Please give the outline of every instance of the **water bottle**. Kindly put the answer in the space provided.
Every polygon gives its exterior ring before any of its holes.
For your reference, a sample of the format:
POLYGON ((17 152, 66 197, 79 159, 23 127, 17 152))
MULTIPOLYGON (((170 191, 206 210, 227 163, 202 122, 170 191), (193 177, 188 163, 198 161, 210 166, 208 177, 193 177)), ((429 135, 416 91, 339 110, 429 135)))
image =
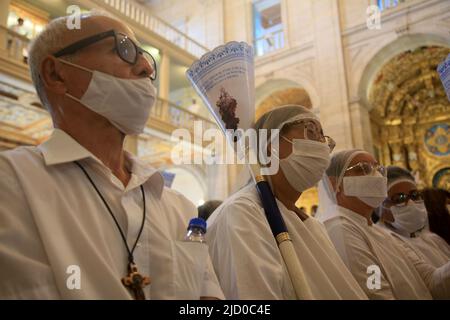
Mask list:
POLYGON ((189 223, 189 225, 187 229, 187 233, 184 239, 185 241, 189 242, 193 242, 206 243, 205 235, 207 226, 207 224, 205 220, 201 218, 192 218, 189 223))

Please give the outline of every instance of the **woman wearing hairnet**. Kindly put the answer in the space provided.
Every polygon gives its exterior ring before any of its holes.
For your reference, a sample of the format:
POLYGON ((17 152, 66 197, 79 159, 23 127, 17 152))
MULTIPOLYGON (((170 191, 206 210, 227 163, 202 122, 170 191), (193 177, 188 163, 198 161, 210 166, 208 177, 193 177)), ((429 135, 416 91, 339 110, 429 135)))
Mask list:
MULTIPOLYGON (((321 224, 294 206, 302 191, 316 185, 329 163, 329 156, 334 141, 323 135, 321 126, 316 116, 307 109, 299 106, 285 106, 266 113, 255 123, 255 129, 280 129, 279 152, 272 146, 279 135, 262 141, 259 146, 262 150, 271 150, 271 156, 279 159, 281 170, 268 178, 285 222, 314 299, 363 299, 367 298, 339 257, 321 224)), ((227 299, 296 299, 295 293, 281 255, 266 218, 263 207, 254 184, 251 183, 226 200, 210 217, 207 238, 214 267, 227 299)))
POLYGON ((395 166, 389 166, 387 169, 387 188, 388 196, 377 210, 377 214, 381 217, 378 225, 386 230, 399 239, 403 241, 423 259, 435 267, 439 267, 450 261, 450 246, 438 235, 429 231, 427 226, 428 218, 427 211, 424 204, 422 192, 418 190, 414 178, 408 170, 395 166))
POLYGON ((450 263, 438 268, 434 267, 421 258, 402 241, 392 236, 385 230, 372 224, 371 216, 374 209, 378 207, 385 199, 387 195, 387 183, 385 168, 379 165, 371 154, 361 150, 346 150, 335 154, 332 158, 330 165, 319 185, 319 208, 318 219, 324 223, 330 237, 340 255, 362 288, 371 299, 419 299, 450 298, 450 263))

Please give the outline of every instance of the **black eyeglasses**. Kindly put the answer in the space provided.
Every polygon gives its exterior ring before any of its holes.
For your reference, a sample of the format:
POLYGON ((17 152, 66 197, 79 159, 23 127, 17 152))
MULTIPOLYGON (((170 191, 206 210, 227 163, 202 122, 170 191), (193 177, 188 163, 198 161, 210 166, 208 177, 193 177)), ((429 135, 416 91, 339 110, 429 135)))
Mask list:
POLYGON ((409 193, 410 194, 400 193, 394 194, 394 195, 387 199, 387 202, 393 205, 398 206, 406 206, 410 199, 411 200, 416 203, 424 201, 423 200, 423 192, 418 190, 414 190, 409 193))
POLYGON ((114 37, 115 41, 115 46, 118 56, 124 61, 132 65, 136 64, 138 58, 138 54, 142 54, 148 61, 153 71, 149 78, 154 81, 156 79, 157 73, 156 62, 153 56, 148 52, 135 44, 133 40, 126 35, 115 31, 116 30, 110 30, 80 40, 58 51, 53 55, 57 58, 66 55, 72 54, 81 49, 109 37, 114 37))

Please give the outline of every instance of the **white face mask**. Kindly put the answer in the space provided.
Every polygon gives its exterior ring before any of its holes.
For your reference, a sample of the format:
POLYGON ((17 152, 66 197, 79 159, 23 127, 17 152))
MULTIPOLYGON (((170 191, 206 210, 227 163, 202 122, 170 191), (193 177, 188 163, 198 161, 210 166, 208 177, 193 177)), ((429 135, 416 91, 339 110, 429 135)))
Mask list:
POLYGON ((378 172, 376 172, 375 175, 369 176, 344 176, 343 181, 343 187, 344 195, 349 196, 354 196, 369 206, 373 208, 377 208, 384 200, 387 196, 387 178, 382 175, 378 172))
POLYGON ((323 174, 330 164, 330 149, 327 143, 318 142, 312 140, 296 139, 292 142, 293 146, 292 153, 286 158, 280 160, 280 166, 286 178, 291 186, 298 192, 302 192, 312 187, 321 179, 323 174))
POLYGON ((426 224, 428 218, 426 209, 423 202, 416 203, 410 200, 407 205, 402 207, 392 206, 390 209, 395 221, 391 225, 397 229, 404 231, 410 234, 415 232, 424 228, 426 224))
POLYGON ((59 60, 62 62, 93 74, 86 92, 79 99, 66 92, 67 96, 106 118, 123 133, 129 135, 139 134, 143 132, 149 117, 150 109, 155 103, 156 89, 149 78, 133 79, 124 79, 94 70, 90 70, 84 67, 63 60, 59 60))

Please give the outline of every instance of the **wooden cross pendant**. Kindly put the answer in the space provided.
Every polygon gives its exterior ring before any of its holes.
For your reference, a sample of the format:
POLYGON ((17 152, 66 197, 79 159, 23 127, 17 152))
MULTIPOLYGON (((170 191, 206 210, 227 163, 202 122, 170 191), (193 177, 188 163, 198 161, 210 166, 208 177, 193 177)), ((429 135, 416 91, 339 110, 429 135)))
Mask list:
POLYGON ((134 263, 130 263, 128 267, 128 275, 122 279, 122 284, 133 292, 135 300, 145 300, 145 294, 143 290, 145 286, 150 284, 151 281, 149 277, 141 275, 138 271, 136 266, 134 263))

